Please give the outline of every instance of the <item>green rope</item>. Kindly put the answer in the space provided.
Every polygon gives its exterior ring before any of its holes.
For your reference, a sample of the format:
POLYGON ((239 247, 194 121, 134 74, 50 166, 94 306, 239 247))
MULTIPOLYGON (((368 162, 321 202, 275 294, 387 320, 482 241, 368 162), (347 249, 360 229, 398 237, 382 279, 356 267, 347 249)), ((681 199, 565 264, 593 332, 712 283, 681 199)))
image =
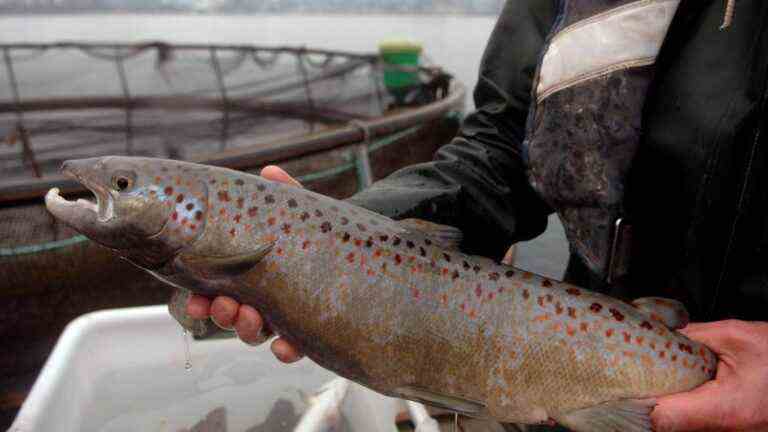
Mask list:
MULTIPOLYGON (((26 255, 56 250, 73 246, 89 240, 86 236, 76 235, 67 239, 37 244, 6 248, 0 248, 0 257, 8 257, 26 255)), ((296 178, 301 182, 309 182, 335 176, 351 169, 357 169, 356 157, 354 162, 350 162, 325 170, 304 175, 296 178)), ((415 126, 398 132, 378 140, 373 141, 368 148, 368 153, 375 151, 388 146, 409 135, 419 130, 421 126, 415 126)), ((454 115, 449 113, 448 116, 454 115)))
POLYGON ((49 251, 72 246, 89 240, 87 237, 80 235, 76 235, 67 239, 31 245, 8 248, 0 248, 0 257, 15 256, 32 254, 49 251))

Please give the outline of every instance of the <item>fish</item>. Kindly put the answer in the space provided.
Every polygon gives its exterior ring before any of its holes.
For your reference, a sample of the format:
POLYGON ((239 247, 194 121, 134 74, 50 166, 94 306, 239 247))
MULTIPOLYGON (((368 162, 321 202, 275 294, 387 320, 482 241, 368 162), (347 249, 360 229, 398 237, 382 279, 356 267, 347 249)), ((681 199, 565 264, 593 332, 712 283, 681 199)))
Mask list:
MULTIPOLYGON (((344 201, 332 199, 305 189, 222 168, 162 159, 112 156, 68 161, 62 165, 63 174, 80 182, 95 195, 95 201, 66 199, 54 188, 44 197, 49 211, 56 218, 181 292, 209 296, 227 295, 258 310, 270 328, 322 367, 380 393, 453 410, 467 416, 521 424, 559 424, 576 431, 651 431, 650 414, 659 396, 691 390, 714 377, 718 358, 705 346, 676 331, 688 322, 684 306, 671 299, 647 298, 627 302, 459 251, 462 234, 457 228, 414 219, 395 220, 344 201)), ((169 305, 173 315, 184 318, 183 302, 169 305)), ((198 328, 188 319, 179 321, 192 331, 198 328)))
POLYGON ((341 432, 345 430, 345 422, 341 411, 341 407, 347 395, 350 383, 347 379, 341 378, 335 378, 322 386, 317 393, 313 396, 305 398, 309 406, 308 410, 303 414, 299 422, 293 430, 295 432, 341 432))

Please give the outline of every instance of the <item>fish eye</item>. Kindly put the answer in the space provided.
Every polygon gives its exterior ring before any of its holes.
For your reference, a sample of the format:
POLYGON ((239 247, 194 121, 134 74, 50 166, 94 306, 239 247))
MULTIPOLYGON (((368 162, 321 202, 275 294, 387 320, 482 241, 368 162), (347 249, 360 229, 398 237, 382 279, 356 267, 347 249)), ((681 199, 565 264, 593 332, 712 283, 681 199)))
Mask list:
POLYGON ((133 180, 129 176, 123 175, 115 175, 112 179, 112 185, 114 189, 120 192, 123 192, 129 189, 133 186, 133 180))

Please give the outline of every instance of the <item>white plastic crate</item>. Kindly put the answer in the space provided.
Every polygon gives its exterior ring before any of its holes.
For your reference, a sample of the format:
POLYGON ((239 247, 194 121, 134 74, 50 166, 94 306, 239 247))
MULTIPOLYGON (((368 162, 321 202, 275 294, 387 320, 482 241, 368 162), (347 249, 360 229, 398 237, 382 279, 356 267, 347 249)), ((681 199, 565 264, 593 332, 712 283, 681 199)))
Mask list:
MULTIPOLYGON (((185 370, 186 357, 183 334, 180 327, 168 314, 166 305, 95 312, 76 319, 65 330, 48 360, 10 430, 16 432, 47 431, 110 431, 176 431, 192 428, 214 411, 225 420, 227 432, 244 431, 288 431, 307 407, 301 394, 311 394, 336 375, 305 359, 289 366, 278 362, 266 346, 250 347, 237 340, 190 341, 192 370, 185 370)), ((350 428, 355 431, 388 432, 395 430, 394 417, 402 405, 398 400, 382 396, 354 383, 349 390, 342 411, 350 428)))

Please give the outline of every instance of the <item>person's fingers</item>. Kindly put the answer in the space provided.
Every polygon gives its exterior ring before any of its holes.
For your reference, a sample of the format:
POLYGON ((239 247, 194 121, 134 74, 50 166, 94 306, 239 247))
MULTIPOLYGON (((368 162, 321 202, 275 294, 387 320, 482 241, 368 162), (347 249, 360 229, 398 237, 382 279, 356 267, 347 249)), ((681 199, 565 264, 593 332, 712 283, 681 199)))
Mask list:
POLYGON ((264 330, 263 319, 256 309, 248 305, 241 305, 234 323, 234 327, 237 334, 240 339, 248 344, 255 345, 265 342, 268 337, 268 333, 264 330))
POLYGON ((715 381, 710 381, 690 392, 680 393, 660 398, 651 415, 654 432, 666 432, 690 430, 702 430, 721 423, 723 412, 715 401, 721 400, 723 396, 718 390, 721 385, 715 381))
POLYGON ((281 168, 273 165, 270 165, 263 168, 261 172, 261 176, 270 180, 277 181, 290 184, 296 186, 301 187, 301 184, 281 168))
POLYGON ((215 324, 224 329, 229 330, 233 330, 233 324, 238 312, 239 304, 232 298, 224 296, 220 296, 215 298, 211 304, 210 313, 211 311, 211 317, 215 324))
POLYGON ((298 350, 292 345, 283 339, 282 338, 278 338, 273 341, 271 345, 271 349, 276 358, 281 361, 285 363, 292 363, 299 360, 303 357, 298 350))
POLYGON ((729 354, 740 350, 744 342, 745 328, 748 324, 742 321, 734 320, 727 320, 708 323, 692 323, 679 331, 688 337, 707 346, 719 355, 729 354))
POLYGON ((202 296, 196 295, 192 295, 189 299, 187 304, 186 311, 189 316, 194 319, 207 319, 210 315, 210 309, 211 301, 207 298, 202 296))

